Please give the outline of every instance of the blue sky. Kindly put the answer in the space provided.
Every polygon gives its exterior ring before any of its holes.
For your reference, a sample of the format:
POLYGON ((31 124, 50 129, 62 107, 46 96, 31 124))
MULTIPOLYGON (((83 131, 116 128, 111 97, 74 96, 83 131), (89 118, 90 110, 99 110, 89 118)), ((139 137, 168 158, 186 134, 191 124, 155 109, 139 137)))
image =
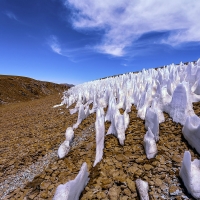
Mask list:
POLYGON ((77 84, 108 76, 157 67, 170 64, 197 60, 200 56, 200 26, 199 19, 200 1, 194 0, 171 0, 167 1, 155 0, 136 0, 132 1, 128 0, 108 0, 104 1, 94 0, 0 0, 0 74, 19 75, 52 82, 77 84))

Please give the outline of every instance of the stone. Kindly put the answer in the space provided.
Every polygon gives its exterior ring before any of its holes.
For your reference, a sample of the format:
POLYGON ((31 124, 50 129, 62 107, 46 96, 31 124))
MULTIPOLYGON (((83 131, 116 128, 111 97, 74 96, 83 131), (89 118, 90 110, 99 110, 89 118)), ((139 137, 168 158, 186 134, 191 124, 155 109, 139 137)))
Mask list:
POLYGON ((152 165, 146 164, 144 165, 144 169, 148 171, 152 169, 154 167, 152 165))
POLYGON ((159 161, 156 161, 152 162, 152 165, 155 167, 157 167, 159 163, 157 162, 159 161))
POLYGON ((111 187, 113 183, 112 179, 108 178, 105 178, 101 179, 101 187, 104 189, 111 187))
POLYGON ((122 196, 124 197, 120 197, 120 200, 128 200, 130 198, 127 196, 122 196))
POLYGON ((127 196, 131 196, 131 191, 127 188, 125 189, 124 189, 123 193, 124 191, 124 195, 125 193, 127 196))
POLYGON ((118 199, 119 195, 121 191, 121 189, 119 187, 115 186, 113 186, 113 187, 109 189, 108 195, 110 198, 110 200, 114 200, 118 199))
POLYGON ((83 199, 88 200, 89 199, 93 199, 93 192, 91 191, 89 191, 83 195, 83 199))
POLYGON ((138 169, 135 173, 136 176, 140 177, 143 173, 145 171, 138 169))
POLYGON ((169 189, 170 196, 171 195, 178 195, 179 191, 180 190, 176 187, 178 186, 172 185, 171 185, 169 189))
POLYGON ((48 188, 50 186, 51 182, 47 181, 43 181, 40 185, 40 189, 44 190, 48 188))
POLYGON ((46 191, 44 191, 40 193, 40 197, 45 199, 48 198, 48 192, 46 191))
POLYGON ((106 194, 103 192, 101 191, 97 193, 97 198, 100 199, 106 198, 106 194))
POLYGON ((130 166, 132 167, 129 167, 127 171, 133 174, 139 169, 135 166, 130 166))
POLYGON ((178 155, 174 154, 176 155, 173 155, 172 159, 175 163, 176 162, 180 163, 182 160, 182 158, 178 155))
POLYGON ((116 157, 117 160, 120 161, 124 161, 125 157, 123 154, 118 154, 116 157))
POLYGON ((155 180, 155 186, 159 186, 158 187, 162 185, 163 181, 161 179, 157 178, 155 180))
POLYGON ((127 184, 129 188, 132 192, 136 192, 136 189, 135 182, 128 178, 127 179, 127 184))
POLYGON ((149 181, 149 185, 152 186, 154 186, 154 182, 153 181, 149 181))
POLYGON ((30 197, 27 198, 31 199, 34 199, 37 195, 39 193, 34 193, 28 196, 30 197))
POLYGON ((144 159, 140 157, 134 161, 136 161, 136 163, 140 163, 139 164, 144 162, 144 159))

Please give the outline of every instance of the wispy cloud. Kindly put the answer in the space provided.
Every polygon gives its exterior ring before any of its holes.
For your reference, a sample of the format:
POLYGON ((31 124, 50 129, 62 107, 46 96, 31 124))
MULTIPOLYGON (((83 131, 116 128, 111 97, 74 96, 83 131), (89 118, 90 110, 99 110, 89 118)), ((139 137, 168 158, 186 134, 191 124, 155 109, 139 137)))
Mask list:
POLYGON ((161 40, 157 41, 159 43, 166 43, 171 45, 175 45, 187 42, 191 42, 200 41, 200 31, 199 15, 200 1, 194 0, 171 0, 169 1, 153 0, 144 1, 140 0, 135 1, 125 0, 117 0, 115 1, 111 0, 103 1, 85 0, 81 1, 77 0, 65 0, 65 5, 71 9, 73 13, 71 22, 76 30, 103 30, 103 34, 100 43, 94 46, 94 49, 102 53, 109 54, 115 56, 124 56, 127 52, 127 47, 134 45, 134 42, 141 36, 146 33, 153 32, 157 32, 170 31, 170 34, 161 40))
POLYGON ((19 21, 14 13, 10 11, 6 11, 4 12, 6 16, 13 20, 19 21))
POLYGON ((60 43, 58 41, 57 37, 53 35, 52 35, 48 38, 47 42, 52 51, 60 55, 63 55, 62 52, 60 45, 60 43))
POLYGON ((60 42, 58 38, 54 35, 52 35, 47 38, 47 44, 53 52, 62 56, 67 57, 70 61, 75 62, 77 62, 82 61, 88 59, 86 58, 89 54, 91 58, 92 51, 91 48, 92 47, 87 47, 75 48, 71 48, 67 47, 67 44, 65 43, 60 42))

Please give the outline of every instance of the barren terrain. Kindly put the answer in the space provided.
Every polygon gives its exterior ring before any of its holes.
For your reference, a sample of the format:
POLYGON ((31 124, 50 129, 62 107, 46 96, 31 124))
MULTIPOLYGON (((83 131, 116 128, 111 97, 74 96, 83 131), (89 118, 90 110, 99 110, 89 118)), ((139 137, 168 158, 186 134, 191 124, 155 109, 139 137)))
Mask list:
MULTIPOLYGON (((137 117, 137 111, 133 105, 130 115, 130 123, 126 133, 125 146, 120 146, 117 139, 113 135, 105 136, 105 142, 104 155, 102 161, 93 168, 95 156, 95 131, 94 127, 95 115, 93 114, 83 121, 75 131, 75 136, 70 153, 63 159, 57 159, 57 150, 59 146, 65 139, 64 135, 66 128, 76 123, 77 118, 77 114, 70 115, 69 110, 64 106, 53 108, 53 106, 61 102, 62 93, 56 93, 33 100, 28 100, 23 102, 1 105, 0 112, 0 199, 52 199, 56 188, 59 184, 64 183, 75 178, 78 173, 83 162, 87 162, 89 170, 90 181, 81 195, 80 199, 118 199, 122 200, 131 199, 139 199, 135 185, 135 181, 138 177, 149 182, 149 193, 150 199, 193 199, 187 192, 179 176, 179 172, 183 155, 185 150, 191 151, 192 159, 200 158, 196 151, 192 149, 182 135, 182 129, 181 125, 173 122, 169 116, 165 113, 165 122, 160 124, 160 139, 157 145, 158 149, 158 155, 153 159, 147 160, 144 150, 143 143, 144 135, 146 132, 143 120, 137 117)), ((200 117, 200 103, 195 103, 194 106, 195 113, 200 117)), ((110 126, 107 122, 106 129, 110 126)))

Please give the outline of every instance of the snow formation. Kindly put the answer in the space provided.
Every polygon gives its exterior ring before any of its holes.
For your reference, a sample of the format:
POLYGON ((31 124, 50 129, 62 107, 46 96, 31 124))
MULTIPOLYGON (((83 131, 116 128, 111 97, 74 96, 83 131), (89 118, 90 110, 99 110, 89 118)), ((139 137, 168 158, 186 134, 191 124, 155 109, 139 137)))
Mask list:
POLYGON ((104 112, 103 108, 98 108, 97 111, 95 126, 96 132, 96 154, 95 161, 93 166, 94 166, 99 162, 100 162, 103 156, 104 143, 105 129, 104 120, 105 122, 104 112))
POLYGON ((191 155, 189 151, 185 151, 182 164, 180 171, 180 174, 179 174, 184 183, 185 187, 186 187, 188 192, 195 198, 198 199, 200 198, 200 165, 200 160, 194 159, 194 161, 191 161, 191 155))
POLYGON ((69 141, 67 141, 65 140, 60 146, 58 149, 58 156, 59 158, 63 158, 67 155, 70 150, 70 148, 69 141))
POLYGON ((159 123, 157 113, 155 112, 154 111, 152 108, 148 108, 146 112, 145 119, 145 128, 148 130, 149 127, 154 135, 155 140, 158 141, 159 139, 159 123))
POLYGON ((143 200, 149 200, 149 196, 148 193, 149 187, 147 182, 140 179, 137 179, 136 181, 136 185, 138 192, 140 196, 140 199, 143 200))
POLYGON ((64 184, 60 184, 57 188, 55 194, 53 198, 53 200, 78 200, 81 193, 87 184, 89 180, 88 176, 89 176, 87 168, 87 163, 84 162, 78 174, 75 179, 68 182, 64 184))
POLYGON ((145 152, 147 156, 148 159, 154 158, 156 156, 157 152, 156 140, 154 135, 149 127, 148 126, 148 131, 146 133, 144 137, 144 144, 145 152))
POLYGON ((74 132, 72 127, 68 127, 65 134, 66 140, 67 142, 68 140, 70 144, 71 143, 74 137, 74 132))
POLYGON ((200 118, 196 115, 192 115, 194 116, 188 116, 185 123, 182 131, 185 138, 192 147, 196 149, 196 150, 200 155, 200 118))
POLYGON ((72 127, 68 127, 65 134, 66 140, 62 143, 58 149, 58 156, 59 158, 63 158, 69 153, 70 149, 70 145, 74 137, 74 132, 72 127))
MULTIPOLYGON (((146 154, 148 159, 156 157, 157 151, 156 142, 159 142, 159 124, 165 121, 163 112, 167 112, 175 123, 179 123, 183 125, 183 135, 188 140, 189 144, 195 148, 200 155, 199 141, 200 143, 200 119, 194 114, 192 103, 200 101, 200 58, 197 62, 185 64, 181 63, 178 65, 172 64, 156 70, 155 69, 143 70, 138 73, 130 73, 94 81, 88 82, 72 87, 64 93, 62 105, 66 104, 68 107, 76 103, 75 109, 70 109, 71 114, 78 112, 78 117, 77 121, 69 131, 66 131, 66 140, 59 148, 58 152, 60 159, 69 152, 69 145, 73 137, 72 130, 78 128, 80 123, 92 113, 96 113, 96 120, 95 124, 96 132, 96 156, 94 166, 101 161, 103 155, 105 128, 105 122, 107 121, 111 123, 106 135, 111 134, 115 135, 118 139, 120 144, 124 146, 125 138, 125 131, 127 130, 130 121, 128 112, 131 112, 131 106, 135 105, 137 111, 137 116, 145 120, 145 128, 148 130, 144 137, 144 145, 146 154), (104 115, 104 108, 107 108, 107 112, 104 115), (120 113, 120 109, 124 110, 123 114, 120 113), (93 105, 91 110, 88 106, 93 105)), ((193 161, 190 166, 184 161, 182 169, 186 174, 181 173, 184 180, 190 180, 189 191, 197 196, 197 186, 192 182, 191 177, 188 173, 193 173, 197 167, 197 161, 193 161), (187 170, 190 168, 194 170, 187 170)), ((189 160, 187 152, 183 160, 189 160)), ((142 181, 139 185, 145 185, 142 181)))

